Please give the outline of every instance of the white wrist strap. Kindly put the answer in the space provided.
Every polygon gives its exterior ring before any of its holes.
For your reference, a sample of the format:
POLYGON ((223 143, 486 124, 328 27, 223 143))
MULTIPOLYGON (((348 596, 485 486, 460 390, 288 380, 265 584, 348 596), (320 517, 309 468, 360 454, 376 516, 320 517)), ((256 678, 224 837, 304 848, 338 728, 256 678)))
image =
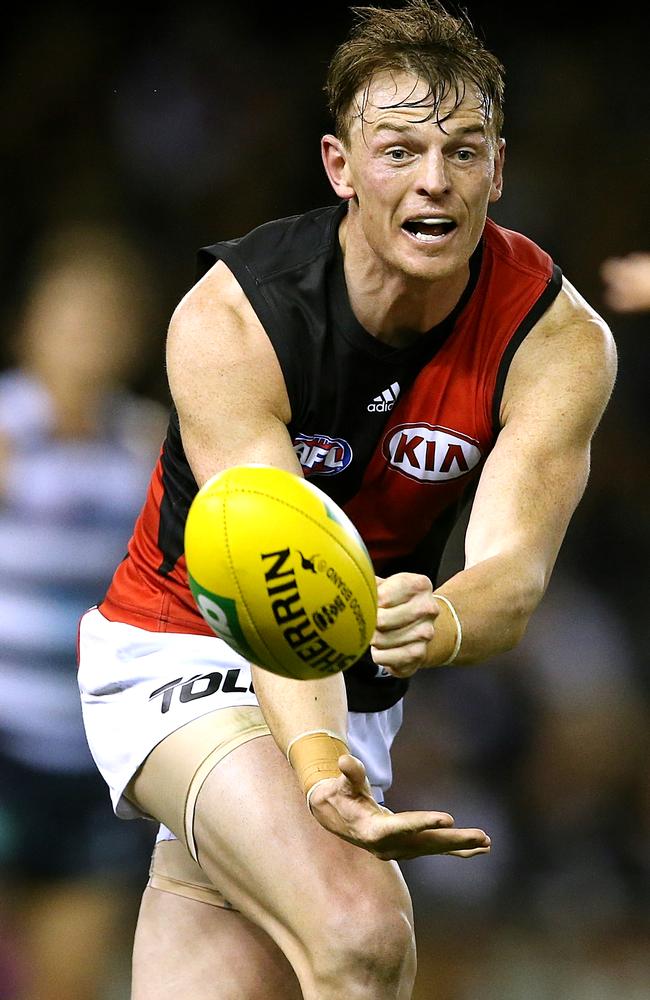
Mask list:
POLYGON ((452 603, 448 598, 441 594, 434 592, 433 596, 436 600, 441 601, 448 607, 454 621, 456 628, 456 638, 453 650, 449 658, 439 665, 442 666, 452 664, 456 659, 460 651, 462 640, 462 626, 458 615, 452 603))

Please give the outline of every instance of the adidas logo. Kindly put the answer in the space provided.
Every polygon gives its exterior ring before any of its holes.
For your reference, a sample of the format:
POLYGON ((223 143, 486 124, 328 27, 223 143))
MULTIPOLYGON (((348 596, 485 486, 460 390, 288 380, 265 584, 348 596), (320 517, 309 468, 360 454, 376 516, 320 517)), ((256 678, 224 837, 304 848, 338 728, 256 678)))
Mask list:
POLYGON ((367 407, 368 412, 386 412, 391 411, 400 392, 400 386, 398 382, 394 382, 389 388, 383 390, 381 394, 376 396, 373 400, 367 407))

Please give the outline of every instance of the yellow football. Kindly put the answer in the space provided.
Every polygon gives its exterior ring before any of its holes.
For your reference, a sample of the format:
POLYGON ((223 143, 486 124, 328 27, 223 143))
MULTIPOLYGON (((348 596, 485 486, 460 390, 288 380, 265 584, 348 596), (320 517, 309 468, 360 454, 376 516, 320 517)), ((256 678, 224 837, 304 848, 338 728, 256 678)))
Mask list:
POLYGON ((251 464, 232 467, 212 477, 196 494, 188 514, 185 531, 185 554, 190 587, 200 612, 214 632, 245 658, 279 675, 303 680, 321 678, 349 668, 368 649, 377 619, 377 595, 374 568, 362 538, 346 514, 320 489, 296 474, 266 465, 251 464))

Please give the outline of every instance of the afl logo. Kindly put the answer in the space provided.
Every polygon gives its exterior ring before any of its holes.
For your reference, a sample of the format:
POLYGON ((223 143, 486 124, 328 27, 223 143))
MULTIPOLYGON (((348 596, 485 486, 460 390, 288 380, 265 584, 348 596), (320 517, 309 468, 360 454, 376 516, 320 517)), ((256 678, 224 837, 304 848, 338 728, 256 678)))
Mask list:
POLYGON ((384 438, 382 446, 383 454, 390 466, 411 479, 428 482, 442 482, 455 479, 470 472, 480 462, 482 455, 476 441, 458 432, 439 426, 409 423, 392 428, 384 438))
POLYGON ((344 439, 332 438, 325 435, 312 435, 298 434, 294 440, 293 445, 306 478, 312 475, 333 475, 341 472, 349 466, 352 460, 352 450, 350 444, 344 439))

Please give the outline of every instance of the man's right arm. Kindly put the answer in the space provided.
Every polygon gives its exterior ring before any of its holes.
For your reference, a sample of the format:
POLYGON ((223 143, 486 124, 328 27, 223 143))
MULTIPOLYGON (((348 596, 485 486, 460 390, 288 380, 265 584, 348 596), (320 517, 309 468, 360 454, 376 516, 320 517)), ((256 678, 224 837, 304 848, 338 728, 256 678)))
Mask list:
MULTIPOLYGON (((292 413, 280 365, 266 333, 235 278, 222 262, 218 262, 182 300, 171 319, 167 345, 167 370, 171 393, 177 408, 184 450, 199 487, 221 469, 257 461, 302 475, 287 428, 292 413)), ((434 812, 392 814, 376 805, 370 794, 363 765, 349 754, 339 758, 341 776, 327 779, 316 788, 311 800, 313 813, 324 828, 381 857, 405 857, 444 852, 484 853, 489 843, 481 830, 455 830, 449 814, 434 812)), ((347 705, 343 675, 305 682, 279 677, 255 667, 255 686, 261 709, 277 744, 283 752, 300 735, 317 729, 347 736, 347 705)))
POLYGON ((286 429, 291 416, 289 400, 278 361, 271 344, 241 288, 225 265, 219 261, 182 300, 172 316, 167 343, 167 371, 171 393, 178 411, 183 443, 187 458, 199 486, 218 471, 239 464, 259 462, 280 467, 297 474, 302 473, 286 429))

